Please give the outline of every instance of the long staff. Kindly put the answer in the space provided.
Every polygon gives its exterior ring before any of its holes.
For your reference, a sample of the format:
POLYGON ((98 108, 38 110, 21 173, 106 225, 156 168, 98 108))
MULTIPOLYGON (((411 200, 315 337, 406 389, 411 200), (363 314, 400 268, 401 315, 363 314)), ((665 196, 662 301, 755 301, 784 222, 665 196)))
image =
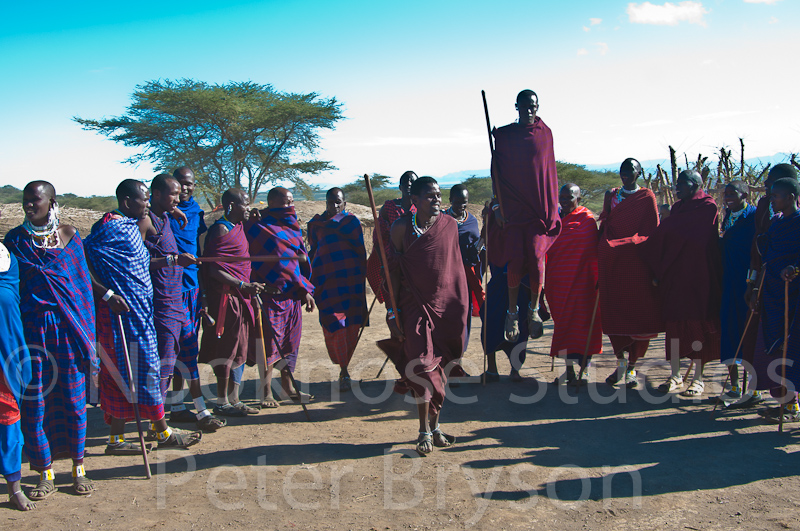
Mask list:
POLYGON ((138 432, 140 445, 146 472, 147 480, 152 477, 145 443, 137 397, 136 396, 136 386, 133 377, 132 369, 127 342, 121 316, 120 314, 116 314, 117 323, 119 327, 129 385, 129 390, 130 402, 133 408, 138 432))
MULTIPOLYGON (((784 392, 784 397, 789 394, 786 385, 786 362, 789 337, 789 286, 790 280, 785 280, 784 320, 784 333, 782 355, 782 382, 781 382, 784 392)), ((785 409, 784 400, 782 400, 779 411, 780 412, 779 423, 779 432, 783 432, 784 409, 785 409)))
POLYGON ((244 262, 256 262, 277 263, 283 261, 298 261, 303 264, 309 260, 305 255, 286 256, 272 255, 259 255, 257 256, 229 256, 207 257, 196 257, 196 261, 199 263, 221 263, 244 262))
MULTIPOLYGON (((483 89, 481 92, 484 110, 491 155, 494 156, 495 150, 491 129, 491 125, 485 91, 483 89)), ((495 185, 495 190, 501 214, 505 223, 505 217, 499 182, 495 183, 493 182, 495 185)), ((499 180, 499 174, 498 176, 498 182, 499 180)))
POLYGON ((588 365, 589 351, 592 333, 594 328, 597 311, 600 297, 599 289, 598 288, 593 309, 588 335, 584 352, 581 362, 581 366, 576 385, 580 388, 583 375, 588 365))
MULTIPOLYGON (((397 319, 398 313, 398 308, 390 276, 386 254, 377 211, 372 188, 368 174, 364 174, 364 178, 374 220, 375 228, 375 232, 377 235, 379 250, 379 254, 387 283, 387 289, 389 294, 391 309, 397 319)), ((379 376, 383 368, 382 366, 379 376)), ((384 368, 386 363, 385 361, 384 368)))
MULTIPOLYGON (((272 336, 273 343, 280 357, 287 365, 287 370, 290 380, 295 391, 297 393, 298 399, 308 421, 311 421, 310 415, 302 398, 302 394, 297 383, 292 374, 288 369, 288 363, 280 347, 274 334, 272 336)), ((255 299, 257 304, 258 312, 256 319, 260 336, 264 347, 264 355, 266 358, 266 345, 262 319, 263 305, 260 296, 256 296, 255 299)), ((266 359, 265 361, 265 368, 266 366, 266 359)))
MULTIPOLYGON (((739 353, 743 345, 744 340, 747 334, 754 315, 757 312, 753 309, 749 309, 748 317, 733 359, 732 363, 735 364, 738 358, 739 353)), ((722 392, 717 398, 712 414, 714 413, 719 405, 721 398, 725 391, 723 390, 728 383, 730 378, 730 371, 729 371, 724 384, 722 392)), ((758 302, 758 298, 760 295, 761 289, 766 275, 762 273, 756 293, 754 296, 757 297, 756 303, 754 304, 753 308, 757 308, 758 302)), ((744 376, 745 386, 746 384, 746 373, 745 371, 744 376)))
MULTIPOLYGON (((487 212, 483 217, 484 239, 484 254, 486 261, 484 271, 482 275, 484 294, 484 317, 482 335, 484 356, 483 357, 483 362, 482 385, 486 386, 488 350, 487 332, 488 330, 488 278, 489 271, 488 234, 489 231, 488 226, 489 213, 487 212)), ((490 145, 491 143, 491 135, 490 137, 490 145)))

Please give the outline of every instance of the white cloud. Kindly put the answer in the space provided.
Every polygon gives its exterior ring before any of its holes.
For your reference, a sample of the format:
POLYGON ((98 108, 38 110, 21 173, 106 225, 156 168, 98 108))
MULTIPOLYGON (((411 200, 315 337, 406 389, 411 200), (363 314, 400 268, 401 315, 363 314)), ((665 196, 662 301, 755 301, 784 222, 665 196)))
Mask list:
POLYGON ((771 5, 776 3, 781 0, 744 0, 745 3, 760 4, 766 4, 771 5))
POLYGON ((590 28, 586 26, 583 26, 582 28, 584 32, 589 32, 590 30, 590 28))
POLYGON ((640 24, 663 25, 674 26, 684 21, 693 24, 707 26, 703 16, 711 12, 703 6, 701 2, 689 1, 683 1, 676 4, 667 2, 662 5, 656 5, 649 2, 645 2, 641 4, 631 3, 628 4, 627 12, 630 23, 640 24))
POLYGON ((582 48, 577 50, 577 55, 579 56, 588 55, 588 50, 584 49, 586 48, 582 48))
POLYGON ((595 25, 599 25, 602 21, 602 19, 600 18, 590 18, 589 21, 590 21, 590 25, 594 26, 595 25))
POLYGON ((770 24, 775 24, 779 22, 779 19, 773 16, 773 17, 770 18, 768 22, 770 24))
POLYGON ((600 55, 605 55, 608 51, 609 47, 607 43, 601 42, 593 43, 595 47, 596 46, 600 55))

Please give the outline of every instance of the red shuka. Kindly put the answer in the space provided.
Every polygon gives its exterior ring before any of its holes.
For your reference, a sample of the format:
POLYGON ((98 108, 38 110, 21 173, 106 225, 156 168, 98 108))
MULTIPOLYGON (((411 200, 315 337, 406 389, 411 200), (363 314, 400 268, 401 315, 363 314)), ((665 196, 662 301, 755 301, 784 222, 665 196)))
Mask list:
POLYGON ((602 333, 599 308, 595 318, 594 326, 590 323, 597 295, 597 280, 598 276, 597 257, 598 228, 592 212, 585 207, 580 206, 562 219, 562 231, 547 253, 548 276, 545 286, 545 292, 554 323, 554 330, 551 345, 550 355, 555 356, 575 353, 586 354, 586 342, 591 327, 591 338, 587 355, 602 353, 602 333))

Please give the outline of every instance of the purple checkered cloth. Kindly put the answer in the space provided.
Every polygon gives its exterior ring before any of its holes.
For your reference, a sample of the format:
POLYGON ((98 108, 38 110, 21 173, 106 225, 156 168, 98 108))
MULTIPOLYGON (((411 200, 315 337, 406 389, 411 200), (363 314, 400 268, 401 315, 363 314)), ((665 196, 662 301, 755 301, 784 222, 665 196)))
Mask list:
POLYGON ((25 337, 31 353, 33 377, 26 391, 21 410, 26 453, 33 468, 44 468, 60 457, 83 458, 86 429, 86 393, 84 373, 92 363, 96 365, 94 304, 82 241, 77 233, 64 249, 39 249, 34 246, 27 231, 20 226, 7 234, 6 241, 9 248, 17 257, 20 268, 21 305, 25 337))
MULTIPOLYGON (((260 212, 261 220, 245 224, 245 232, 250 245, 250 256, 275 255, 293 257, 307 254, 301 229, 293 207, 265 209, 260 212)), ((314 294, 314 287, 308 279, 311 277, 310 263, 300 263, 296 260, 283 260, 277 263, 253 262, 251 280, 258 282, 264 282, 275 286, 281 290, 280 294, 272 296, 275 300, 300 300, 306 292, 314 294)))
MULTIPOLYGON (((138 225, 133 219, 112 214, 107 214, 93 226, 91 234, 85 240, 86 256, 100 282, 125 299, 131 311, 121 314, 126 340, 131 347, 130 354, 136 384, 137 398, 144 418, 151 418, 158 414, 159 407, 163 416, 163 403, 159 382, 159 360, 154 322, 153 291, 150 274, 150 256, 142 240, 138 225)), ((100 355, 102 361, 100 378, 101 406, 107 416, 123 419, 133 418, 133 409, 129 402, 128 381, 121 335, 116 318, 104 302, 95 301, 97 309, 97 330, 98 342, 103 348, 100 355)))
POLYGON ((365 287, 366 271, 366 253, 361 225, 357 217, 348 213, 343 213, 330 218, 325 214, 315 216, 308 224, 308 235, 312 268, 311 282, 316 286, 315 297, 321 324, 328 332, 332 333, 352 325, 363 325, 367 315, 365 287))
POLYGON ((262 320, 266 342, 267 363, 272 364, 281 358, 280 353, 287 359, 290 371, 294 372, 298 356, 302 330, 302 302, 293 300, 276 300, 268 297, 264 299, 263 307, 262 320))

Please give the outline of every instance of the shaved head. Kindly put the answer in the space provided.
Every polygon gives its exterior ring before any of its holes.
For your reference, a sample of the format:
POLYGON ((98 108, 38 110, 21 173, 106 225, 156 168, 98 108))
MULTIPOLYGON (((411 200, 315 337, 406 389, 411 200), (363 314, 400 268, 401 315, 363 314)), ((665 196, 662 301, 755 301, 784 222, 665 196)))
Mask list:
POLYGON ((283 187, 275 187, 268 192, 267 198, 268 208, 285 208, 291 206, 293 202, 292 193, 287 189, 283 187))
POLYGON ((53 185, 47 181, 41 180, 37 180, 31 182, 26 185, 23 191, 32 191, 36 189, 41 187, 43 193, 51 199, 56 199, 56 193, 53 185))
POLYGON ((579 197, 581 196, 581 190, 580 188, 577 184, 573 183, 567 183, 562 186, 561 191, 569 193, 572 193, 579 197))
POLYGON ((175 169, 172 175, 174 178, 180 181, 183 178, 189 177, 194 178, 194 174, 192 169, 187 166, 182 166, 176 169, 175 169))
POLYGON ((226 206, 232 204, 240 204, 244 202, 244 198, 246 194, 243 190, 235 188, 230 188, 223 193, 221 200, 222 204, 226 206))

